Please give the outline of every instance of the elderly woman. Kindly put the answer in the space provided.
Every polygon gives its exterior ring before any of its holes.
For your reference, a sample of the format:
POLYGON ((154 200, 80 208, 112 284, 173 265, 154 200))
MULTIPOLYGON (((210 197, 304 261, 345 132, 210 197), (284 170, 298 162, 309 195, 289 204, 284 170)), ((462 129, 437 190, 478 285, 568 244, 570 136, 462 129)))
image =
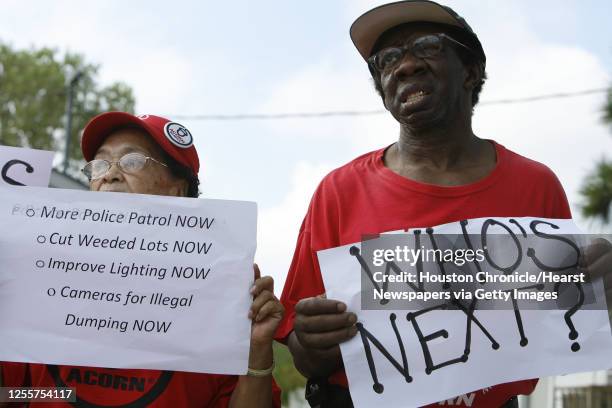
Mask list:
MULTIPOLYGON (((255 266, 255 281, 251 291, 253 300, 248 316, 252 321, 248 375, 234 376, 150 370, 58 366, 34 364, 2 363, 3 386, 60 387, 77 387, 78 407, 167 407, 265 407, 280 406, 278 389, 272 379, 273 360, 272 347, 273 335, 285 311, 273 293, 273 281, 271 277, 259 278, 259 269, 255 266)), ((189 197, 197 197, 199 161, 191 133, 181 125, 164 118, 152 115, 135 116, 122 112, 109 112, 97 116, 89 122, 84 131, 81 145, 84 157, 88 162, 82 170, 90 181, 90 190, 189 197)), ((40 406, 48 407, 70 407, 74 404, 44 402, 40 406)), ((37 403, 30 403, 29 407, 36 407, 37 403)))

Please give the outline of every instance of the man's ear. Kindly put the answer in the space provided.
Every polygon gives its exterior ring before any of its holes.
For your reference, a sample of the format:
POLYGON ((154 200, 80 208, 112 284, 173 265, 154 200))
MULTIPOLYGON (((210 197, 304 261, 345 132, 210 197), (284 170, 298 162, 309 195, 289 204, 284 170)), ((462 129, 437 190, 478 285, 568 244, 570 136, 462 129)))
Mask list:
POLYGON ((481 67, 477 64, 472 64, 466 68, 465 66, 465 71, 464 88, 469 90, 473 90, 480 82, 482 78, 483 74, 481 67))
POLYGON ((386 104, 384 92, 382 90, 382 76, 373 66, 369 61, 368 63, 368 69, 371 75, 372 86, 374 87, 377 93, 381 97, 383 104, 384 108, 388 110, 386 104), (377 82, 380 86, 380 90, 378 84, 377 86, 377 82), (378 81, 375 79, 378 78, 378 81))

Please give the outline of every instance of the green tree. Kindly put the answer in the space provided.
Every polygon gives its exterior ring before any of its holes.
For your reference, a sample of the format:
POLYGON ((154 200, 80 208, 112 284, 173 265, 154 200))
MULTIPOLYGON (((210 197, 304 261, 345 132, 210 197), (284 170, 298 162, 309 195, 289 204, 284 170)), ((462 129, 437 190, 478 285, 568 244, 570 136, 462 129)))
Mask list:
POLYGON ((80 156, 79 146, 80 132, 91 117, 106 110, 120 110, 133 112, 135 103, 133 92, 127 84, 115 83, 101 88, 96 81, 99 66, 86 62, 82 55, 73 53, 60 54, 57 50, 49 48, 35 48, 18 50, 6 44, 0 43, 0 144, 12 146, 30 147, 40 149, 64 151, 65 135, 65 111, 68 81, 78 72, 82 74, 74 89, 70 158, 71 170, 77 169, 80 165, 80 156))
POLYGON ((274 342, 274 354, 275 364, 274 377, 282 392, 282 405, 286 406, 288 402, 289 396, 292 392, 303 390, 306 384, 306 380, 297 370, 294 365, 292 355, 286 346, 278 342, 274 342))
POLYGON ((583 216, 593 218, 599 219, 605 223, 610 222, 610 206, 612 202, 612 162, 602 159, 596 166, 596 167, 588 177, 581 188, 581 193, 585 199, 581 209, 583 216))
POLYGON ((607 123, 612 125, 612 88, 611 86, 608 90, 607 97, 607 101, 604 110, 604 121, 607 123))
MULTIPOLYGON (((589 218, 598 219, 607 224, 610 220, 610 207, 612 203, 612 161, 603 158, 596 166, 583 183, 580 192, 583 198, 583 202, 581 206, 582 215, 589 218)), ((604 108, 603 121, 612 126, 612 86, 608 91, 606 104, 604 108)))

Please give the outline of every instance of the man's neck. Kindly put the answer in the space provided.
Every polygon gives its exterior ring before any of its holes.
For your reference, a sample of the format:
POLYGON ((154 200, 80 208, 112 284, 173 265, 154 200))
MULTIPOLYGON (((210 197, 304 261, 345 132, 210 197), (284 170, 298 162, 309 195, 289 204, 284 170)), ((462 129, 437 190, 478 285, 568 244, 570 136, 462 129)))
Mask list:
POLYGON ((431 184, 444 185, 457 185, 466 184, 481 179, 490 173, 495 166, 496 159, 494 149, 492 145, 474 135, 471 128, 471 120, 463 123, 453 123, 452 125, 419 131, 415 131, 402 125, 398 142, 387 151, 384 158, 385 165, 393 171, 400 175, 410 179, 431 184))
POLYGON ((423 165, 441 171, 448 171, 458 166, 469 156, 476 143, 479 139, 473 134, 471 127, 471 121, 464 121, 459 123, 450 123, 443 126, 421 130, 413 130, 404 125, 400 126, 400 134, 397 146, 397 159, 404 165, 423 165))

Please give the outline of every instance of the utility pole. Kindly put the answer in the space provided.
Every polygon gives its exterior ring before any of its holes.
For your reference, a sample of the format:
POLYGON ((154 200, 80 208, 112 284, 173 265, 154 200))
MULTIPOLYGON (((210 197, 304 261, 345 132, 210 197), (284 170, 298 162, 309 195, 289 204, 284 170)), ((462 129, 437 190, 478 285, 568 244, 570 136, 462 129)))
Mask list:
POLYGON ((83 71, 77 70, 72 77, 68 83, 67 88, 66 115, 65 126, 66 124, 65 133, 65 154, 63 166, 63 173, 66 174, 68 169, 71 137, 72 119, 72 111, 74 91, 75 86, 83 75, 83 71))

